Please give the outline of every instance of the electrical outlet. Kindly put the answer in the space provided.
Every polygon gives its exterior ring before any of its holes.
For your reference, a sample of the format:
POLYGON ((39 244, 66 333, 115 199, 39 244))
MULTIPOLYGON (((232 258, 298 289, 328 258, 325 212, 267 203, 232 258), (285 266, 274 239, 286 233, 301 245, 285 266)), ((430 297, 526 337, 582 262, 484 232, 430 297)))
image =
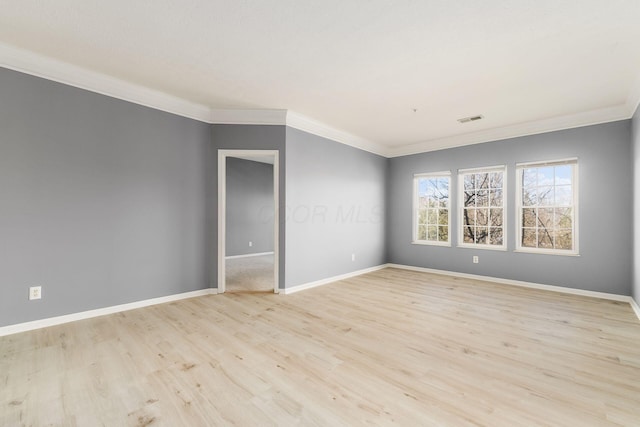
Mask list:
POLYGON ((478 264, 479 262, 479 257, 477 256, 473 256, 473 262, 474 264, 478 264))
POLYGON ((351 256, 353 262, 354 260, 355 262, 355 253, 352 253, 352 258, 351 256))
POLYGON ((41 299, 42 296, 41 291, 41 286, 36 286, 34 287, 30 287, 29 290, 29 300, 34 300, 41 299))
POLYGON ((249 241, 249 247, 252 247, 253 243, 252 241, 249 241))

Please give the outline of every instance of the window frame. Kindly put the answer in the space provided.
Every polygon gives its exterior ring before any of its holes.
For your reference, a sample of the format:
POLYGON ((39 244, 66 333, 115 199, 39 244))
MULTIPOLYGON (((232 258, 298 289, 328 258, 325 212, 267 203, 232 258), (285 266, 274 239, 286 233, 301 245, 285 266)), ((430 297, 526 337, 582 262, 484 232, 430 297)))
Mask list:
POLYGON ((451 219, 452 199, 451 195, 452 191, 451 184, 451 171, 439 171, 441 172, 418 173, 413 175, 413 193, 412 198, 413 202, 412 207, 412 236, 411 243, 418 245, 438 246, 451 247, 451 219), (448 230, 447 241, 418 240, 418 235, 418 197, 418 183, 421 178, 445 178, 449 181, 448 192, 447 224, 448 230))
MULTIPOLYGON (((516 246, 514 252, 569 256, 579 256, 579 173, 578 157, 569 158, 553 160, 520 163, 516 163, 516 246), (535 248, 522 246, 523 223, 522 218, 524 208, 522 199, 523 187, 523 176, 522 170, 530 168, 539 168, 553 166, 561 166, 563 165, 572 165, 571 185, 572 189, 572 203, 571 207, 573 213, 571 230, 573 247, 572 250, 551 248, 535 248)), ((552 208, 559 207, 554 204, 552 208)), ((535 205, 538 209, 541 205, 535 205)), ((554 190, 556 185, 554 181, 554 190)))
MULTIPOLYGON (((461 248, 501 251, 507 251, 508 226, 507 203, 507 175, 508 169, 506 164, 500 165, 462 169, 458 169, 458 210, 457 208, 458 222, 457 229, 458 239, 457 246, 461 248), (494 172, 502 172, 503 176, 502 181, 502 245, 496 245, 477 243, 470 243, 464 242, 464 192, 464 175, 475 173, 491 173, 494 172)), ((486 208, 491 209, 491 205, 486 208)))

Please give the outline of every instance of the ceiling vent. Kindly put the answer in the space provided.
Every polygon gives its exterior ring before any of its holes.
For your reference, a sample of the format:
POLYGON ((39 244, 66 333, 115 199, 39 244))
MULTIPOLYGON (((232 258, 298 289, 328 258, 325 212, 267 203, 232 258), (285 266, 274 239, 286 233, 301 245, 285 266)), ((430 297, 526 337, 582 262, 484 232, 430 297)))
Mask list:
POLYGON ((458 119, 457 121, 461 123, 466 123, 483 119, 484 118, 483 115, 475 115, 477 116, 472 116, 458 119))

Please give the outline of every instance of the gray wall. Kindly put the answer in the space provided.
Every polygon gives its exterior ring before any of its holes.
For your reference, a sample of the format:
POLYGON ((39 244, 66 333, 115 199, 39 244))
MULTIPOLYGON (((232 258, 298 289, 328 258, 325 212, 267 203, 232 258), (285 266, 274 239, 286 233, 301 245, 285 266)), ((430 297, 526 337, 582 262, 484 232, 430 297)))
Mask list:
POLYGON ((388 165, 388 159, 292 128, 287 127, 287 163, 286 186, 287 201, 286 218, 287 234, 286 245, 286 288, 386 263, 385 262, 384 202, 388 165), (353 252, 357 256, 354 262, 351 257, 353 252))
POLYGON ((0 68, 0 326, 206 288, 209 282, 208 266, 211 255, 206 233, 212 195, 206 181, 211 177, 213 162, 209 125, 101 95, 0 68), (28 302, 28 286, 41 285, 43 299, 28 302))
MULTIPOLYGON (((395 263, 589 290, 630 295, 631 287, 633 239, 631 230, 633 226, 631 188, 632 176, 630 121, 623 121, 432 152, 391 159, 389 197, 387 197, 389 261, 395 263), (457 248, 458 227, 456 211, 452 211, 452 248, 411 244, 412 220, 412 178, 415 173, 448 170, 452 172, 452 188, 457 190, 457 169, 497 165, 506 164, 508 184, 507 214, 508 252, 500 251, 457 248), (515 245, 515 163, 520 162, 568 158, 579 157, 579 244, 580 256, 576 257, 513 252, 515 245), (480 264, 472 264, 472 255, 479 255, 480 264)), ((457 209, 457 191, 452 194, 452 205, 457 209)))
MULTIPOLYGON (((213 142, 216 149, 264 150, 279 150, 279 192, 280 198, 279 209, 281 213, 285 211, 286 196, 285 191, 286 157, 286 135, 285 126, 275 125, 243 125, 217 124, 211 126, 213 142)), ((285 280, 285 241, 286 235, 284 215, 280 215, 279 226, 279 288, 284 288, 285 280)), ((217 196, 211 201, 212 219, 211 226, 209 230, 210 242, 217 244, 217 196)), ((212 248, 214 262, 211 262, 211 286, 217 288, 217 245, 212 248)), ((217 194, 217 153, 215 153, 216 162, 215 167, 216 171, 211 181, 217 194)))
MULTIPOLYGON (((640 109, 637 109, 632 119, 632 141, 633 181, 633 217, 637 219, 640 215, 640 109)), ((633 238, 633 273, 632 292, 631 294, 637 303, 640 304, 640 228, 634 220, 633 238)))
POLYGON ((274 251, 274 206, 273 165, 264 163, 236 158, 227 158, 226 171, 226 255, 230 256, 269 252, 274 251), (248 246, 251 241, 253 246, 248 246))

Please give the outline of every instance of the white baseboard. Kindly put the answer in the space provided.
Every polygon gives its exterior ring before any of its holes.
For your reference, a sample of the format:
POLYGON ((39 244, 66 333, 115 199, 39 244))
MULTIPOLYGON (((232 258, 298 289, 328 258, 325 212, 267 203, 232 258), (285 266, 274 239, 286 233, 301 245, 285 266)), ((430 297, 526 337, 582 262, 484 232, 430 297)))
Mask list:
POLYGON ((636 301, 632 298, 630 296, 630 304, 635 313, 639 320, 640 320, 640 307, 636 301))
POLYGON ((270 252, 254 253, 239 255, 230 256, 226 256, 225 259, 234 259, 252 257, 262 256, 269 255, 274 255, 273 251, 270 252))
POLYGON ((388 264, 387 267, 451 276, 486 281, 515 286, 537 289, 568 294, 578 295, 629 303, 640 321, 640 308, 632 297, 628 296, 609 293, 585 290, 552 285, 548 285, 522 281, 463 273, 419 267, 397 264, 388 264))
POLYGON ((102 308, 76 313, 11 325, 0 327, 0 336, 4 336, 62 324, 101 316, 125 311, 174 301, 207 295, 217 294, 217 289, 212 288, 205 289, 155 298, 102 308))
POLYGON ((320 286, 357 276, 379 270, 386 268, 388 265, 386 264, 359 270, 352 272, 316 281, 303 284, 288 288, 282 289, 278 292, 282 295, 286 295, 320 286))

